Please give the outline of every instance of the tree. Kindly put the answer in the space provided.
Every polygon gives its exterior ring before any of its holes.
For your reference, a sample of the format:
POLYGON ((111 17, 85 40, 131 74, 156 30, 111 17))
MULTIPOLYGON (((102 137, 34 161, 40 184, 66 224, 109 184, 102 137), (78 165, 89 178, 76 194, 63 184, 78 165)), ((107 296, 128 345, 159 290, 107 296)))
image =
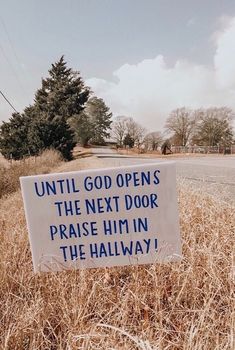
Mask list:
POLYGON ((190 110, 184 107, 182 108, 176 109, 172 111, 166 121, 165 128, 170 132, 174 132, 173 136, 174 144, 177 145, 182 146, 186 146, 192 135, 195 128, 196 122, 196 117, 195 113, 190 110))
POLYGON ((71 124, 75 132, 77 137, 77 141, 81 142, 82 145, 87 145, 89 141, 95 144, 105 144, 105 138, 109 137, 110 133, 110 129, 112 121, 111 120, 112 114, 109 109, 101 98, 93 97, 89 99, 89 100, 84 110, 80 115, 76 116, 72 119, 71 124))
POLYGON ((93 125, 89 119, 88 115, 86 113, 84 109, 80 114, 70 119, 69 123, 74 131, 75 135, 75 140, 81 144, 83 146, 87 146, 89 142, 93 135, 93 125))
POLYGON ((110 135, 112 113, 111 113, 109 108, 108 108, 102 98, 93 97, 89 99, 89 100, 86 107, 86 115, 87 113, 89 119, 93 125, 93 131, 92 142, 95 144, 104 144, 105 142, 105 138, 109 137, 110 135))
POLYGON ((112 134, 118 145, 121 146, 124 144, 124 140, 127 135, 131 138, 136 146, 139 147, 143 140, 146 132, 145 128, 134 120, 133 118, 124 116, 120 116, 116 117, 112 125, 112 134))
POLYGON ((116 117, 112 124, 112 135, 113 137, 116 141, 118 146, 122 147, 124 138, 127 132, 127 124, 128 118, 124 116, 119 116, 117 117, 116 117))
POLYGON ((147 134, 144 139, 144 144, 146 148, 146 149, 151 150, 157 150, 157 148, 161 145, 163 141, 163 137, 161 133, 162 132, 156 131, 147 134))
POLYGON ((172 153, 171 148, 171 143, 169 139, 166 139, 163 143, 161 147, 162 154, 167 155, 167 154, 171 154, 172 153))
POLYGON ((19 159, 29 154, 36 155, 46 148, 54 148, 60 151, 65 159, 71 160, 72 156, 72 150, 75 144, 74 139, 74 134, 67 121, 75 115, 79 115, 84 108, 89 96, 90 90, 84 86, 84 83, 78 72, 73 72, 71 68, 67 68, 63 55, 59 61, 55 63, 49 71, 49 77, 42 80, 42 87, 36 92, 33 106, 26 107, 22 115, 13 115, 9 122, 3 124, 0 129, 1 137, 0 147, 3 154, 9 158, 9 154, 15 159, 19 159))
POLYGON ((85 105, 88 100, 90 92, 89 88, 85 87, 84 83, 79 72, 74 72, 71 68, 67 68, 67 64, 64 60, 64 55, 58 61, 54 63, 49 71, 49 77, 42 79, 42 87, 38 89, 35 95, 35 102, 34 107, 38 112, 42 112, 50 117, 56 116, 62 116, 67 119, 80 113, 84 109, 85 105))
POLYGON ((129 146, 127 147, 133 148, 134 146, 134 141, 132 137, 131 137, 129 133, 125 136, 125 137, 123 141, 124 146, 129 146))
POLYGON ((220 144, 224 146, 228 146, 232 144, 233 140, 233 132, 231 122, 233 118, 233 114, 232 110, 226 107, 217 108, 215 107, 205 109, 200 109, 200 116, 195 134, 193 138, 193 142, 200 145, 209 146, 216 146, 220 144))
POLYGON ((68 124, 64 116, 57 116, 50 118, 46 115, 41 114, 37 119, 35 119, 29 129, 28 137, 29 141, 29 149, 31 150, 31 154, 38 154, 46 149, 52 148, 58 150, 66 160, 72 160, 72 151, 76 143, 74 139, 74 134, 72 130, 68 124))
POLYGON ((1 152, 5 158, 18 160, 30 155, 39 155, 44 149, 53 148, 61 152, 64 158, 68 160, 72 159, 72 150, 75 145, 73 138, 73 133, 66 121, 64 117, 58 116, 50 119, 40 114, 37 118, 33 118, 28 114, 24 114, 14 113, 9 121, 3 123, 0 129, 0 148, 1 152))
POLYGON ((143 127, 132 118, 127 118, 126 124, 127 134, 129 134, 131 138, 134 142, 134 146, 135 144, 138 148, 143 140, 143 139, 146 132, 145 128, 143 127))
POLYGON ((27 117, 23 116, 18 113, 13 113, 11 118, 10 118, 9 122, 3 122, 0 129, 0 150, 2 154, 7 160, 12 158, 18 160, 29 154, 28 140, 27 136, 29 127, 29 121, 27 117))

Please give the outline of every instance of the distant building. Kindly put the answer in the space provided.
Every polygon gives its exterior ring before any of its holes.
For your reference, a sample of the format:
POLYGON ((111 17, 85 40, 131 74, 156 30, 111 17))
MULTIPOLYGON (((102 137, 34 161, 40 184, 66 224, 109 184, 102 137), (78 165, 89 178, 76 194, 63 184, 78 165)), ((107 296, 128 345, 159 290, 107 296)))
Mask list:
POLYGON ((115 139, 111 138, 107 138, 104 140, 106 145, 109 146, 117 146, 117 141, 115 139))

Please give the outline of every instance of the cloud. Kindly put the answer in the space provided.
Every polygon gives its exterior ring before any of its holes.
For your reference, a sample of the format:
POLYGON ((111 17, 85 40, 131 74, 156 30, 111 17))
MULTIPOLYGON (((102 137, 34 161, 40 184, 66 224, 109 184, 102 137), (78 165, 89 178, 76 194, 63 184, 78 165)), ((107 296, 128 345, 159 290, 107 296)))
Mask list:
POLYGON ((94 78, 89 79, 85 82, 91 87, 95 94, 104 99, 115 115, 126 115, 131 116, 151 130, 159 130, 163 128, 167 116, 172 109, 184 106, 194 108, 226 105, 235 109, 235 47, 234 43, 235 33, 235 19, 228 18, 227 23, 216 35, 216 44, 214 58, 214 63, 211 67, 200 65, 190 61, 181 59, 175 62, 173 67, 168 67, 163 56, 159 55, 152 59, 146 59, 136 64, 125 64, 113 73, 115 82, 94 78))
POLYGON ((228 19, 228 24, 223 31, 217 33, 217 47, 216 52, 214 58, 214 62, 216 73, 216 79, 218 88, 225 89, 235 89, 235 18, 231 18, 233 19, 228 19))
POLYGON ((193 16, 192 18, 188 19, 187 23, 186 21, 186 26, 189 27, 193 26, 194 24, 195 26, 196 20, 193 16))

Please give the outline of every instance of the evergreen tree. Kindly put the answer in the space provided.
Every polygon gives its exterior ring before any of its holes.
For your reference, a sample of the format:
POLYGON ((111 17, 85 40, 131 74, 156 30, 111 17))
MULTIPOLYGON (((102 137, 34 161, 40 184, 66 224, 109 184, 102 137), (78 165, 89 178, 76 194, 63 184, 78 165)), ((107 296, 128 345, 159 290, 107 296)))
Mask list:
POLYGON ((0 150, 2 154, 7 160, 12 158, 17 160, 22 159, 24 155, 29 155, 30 151, 28 145, 28 140, 27 138, 29 126, 29 121, 27 117, 18 113, 13 113, 11 118, 10 118, 9 122, 3 122, 0 129, 0 150))
POLYGON ((80 143, 83 146, 87 146, 89 142, 89 141, 92 137, 94 132, 93 128, 93 124, 84 110, 78 115, 73 118, 71 118, 69 122, 70 122, 71 128, 74 130, 75 136, 76 141, 80 143))
POLYGON ((69 118, 80 114, 84 107, 88 99, 90 91, 84 84, 79 72, 73 72, 71 68, 68 68, 63 56, 62 56, 59 61, 52 65, 52 67, 49 71, 49 77, 45 79, 42 79, 42 87, 37 91, 35 96, 34 113, 36 116, 36 120, 32 132, 35 136, 35 141, 39 144, 41 148, 54 148, 60 151, 66 159, 71 159, 71 154, 72 150, 75 145, 74 134, 67 122, 69 118))
POLYGON ((71 68, 67 68, 66 62, 64 61, 64 57, 62 56, 59 61, 52 65, 52 67, 49 71, 49 77, 45 79, 42 79, 42 86, 36 93, 35 98, 35 102, 34 107, 40 112, 46 113, 50 117, 58 115, 65 117, 67 119, 71 117, 76 114, 80 113, 84 107, 89 97, 90 92, 89 88, 85 87, 84 83, 79 73, 80 72, 73 72, 71 68))
POLYGON ((110 133, 110 129, 112 121, 111 120, 112 114, 109 109, 106 105, 102 98, 92 97, 88 102, 86 108, 86 113, 91 121, 93 125, 93 131, 92 142, 95 144, 104 144, 105 142, 105 138, 109 137, 110 133))
POLYGON ((74 134, 68 123, 68 119, 75 115, 79 115, 84 108, 85 104, 88 99, 90 91, 84 85, 84 83, 78 72, 74 72, 66 66, 63 56, 55 63, 49 71, 49 77, 42 80, 42 87, 36 92, 34 105, 25 108, 23 115, 13 114, 11 119, 0 127, 0 150, 6 158, 10 158, 19 159, 27 155, 37 155, 43 150, 49 148, 54 148, 60 151, 66 160, 72 159, 72 150, 75 145, 74 138, 74 134))
POLYGON ((161 147, 162 153, 163 154, 165 155, 170 154, 172 153, 171 148, 171 143, 169 139, 166 139, 163 143, 161 147))
POLYGON ((111 126, 112 121, 111 120, 112 114, 109 109, 101 98, 93 97, 89 99, 83 112, 79 115, 73 118, 71 124, 74 129, 77 136, 77 141, 84 145, 87 145, 89 141, 95 144, 104 144, 106 139, 110 134, 109 130, 111 126))
POLYGON ((39 154, 43 150, 51 148, 55 149, 61 152, 61 153, 65 159, 70 160, 72 159, 72 151, 76 143, 74 140, 74 134, 67 122, 64 116, 57 116, 50 118, 46 115, 41 114, 39 117, 34 120, 29 129, 28 137, 29 139, 29 147, 31 151, 31 154, 39 154))
POLYGON ((130 135, 128 132, 123 141, 124 146, 129 146, 131 148, 135 147, 134 146, 134 140, 130 135))

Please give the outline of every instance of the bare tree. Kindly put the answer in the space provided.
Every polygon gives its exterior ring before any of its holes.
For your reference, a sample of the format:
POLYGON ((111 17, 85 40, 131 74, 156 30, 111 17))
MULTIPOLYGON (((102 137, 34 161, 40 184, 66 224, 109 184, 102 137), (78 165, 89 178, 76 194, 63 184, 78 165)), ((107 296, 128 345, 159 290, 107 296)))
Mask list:
POLYGON ((149 133, 145 136, 143 143, 144 141, 145 148, 148 150, 157 150, 158 147, 162 144, 163 140, 163 136, 161 132, 157 131, 149 133))
POLYGON ((112 134, 113 138, 117 141, 117 143, 120 147, 123 145, 123 141, 127 132, 127 124, 128 118, 124 116, 119 116, 115 118, 112 124, 112 134))
POLYGON ((123 116, 119 116, 117 117, 116 117, 112 124, 112 135, 115 140, 116 140, 118 145, 121 146, 123 145, 123 142, 127 134, 129 138, 131 138, 136 146, 139 147, 143 140, 144 136, 146 132, 145 128, 143 127, 132 118, 123 116))
POLYGON ((233 135, 232 124, 231 124, 234 117, 233 111, 229 108, 225 107, 213 107, 206 109, 202 109, 198 111, 199 118, 195 134, 193 138, 194 143, 207 146, 215 146, 219 144, 226 146, 231 144, 233 140, 233 135))
POLYGON ((146 134, 146 129, 141 125, 135 121, 134 120, 133 118, 128 118, 127 122, 126 123, 127 128, 127 132, 133 140, 135 145, 138 147, 139 147, 142 142, 144 138, 145 132, 146 134))
POLYGON ((176 145, 185 146, 188 142, 195 128, 196 122, 196 114, 192 111, 191 110, 184 107, 182 108, 176 109, 172 111, 166 121, 165 127, 169 132, 173 132, 173 138, 174 142, 176 145))

